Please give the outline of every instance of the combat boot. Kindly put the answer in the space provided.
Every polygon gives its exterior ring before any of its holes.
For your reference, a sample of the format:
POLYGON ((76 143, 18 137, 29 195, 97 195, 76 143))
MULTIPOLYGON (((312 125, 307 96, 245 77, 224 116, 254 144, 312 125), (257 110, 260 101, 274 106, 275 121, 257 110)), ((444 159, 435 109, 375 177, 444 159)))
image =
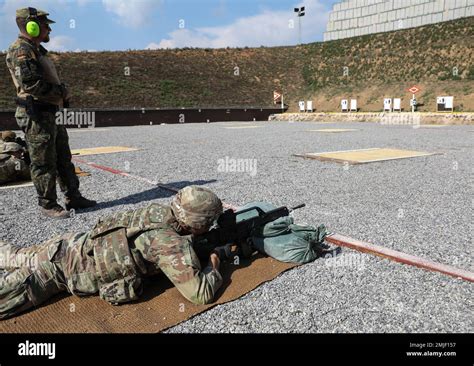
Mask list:
POLYGON ((65 210, 63 207, 58 204, 57 204, 49 208, 41 208, 42 213, 46 216, 51 218, 62 219, 69 218, 70 216, 70 212, 65 210))
POLYGON ((76 209, 81 209, 93 207, 98 204, 97 203, 97 202, 93 200, 89 200, 85 198, 82 196, 78 196, 76 197, 66 198, 66 208, 67 210, 76 209))

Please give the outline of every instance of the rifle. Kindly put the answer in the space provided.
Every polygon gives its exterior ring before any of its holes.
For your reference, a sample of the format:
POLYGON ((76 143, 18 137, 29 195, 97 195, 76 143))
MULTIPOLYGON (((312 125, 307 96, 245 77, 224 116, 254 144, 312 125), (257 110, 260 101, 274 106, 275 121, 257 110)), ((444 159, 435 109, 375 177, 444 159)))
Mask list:
POLYGON ((239 246, 253 235, 255 229, 261 228, 268 223, 282 217, 288 216, 293 211, 305 207, 304 203, 289 209, 284 206, 265 212, 259 207, 254 206, 240 211, 227 210, 220 215, 217 220, 217 226, 205 233, 194 237, 194 249, 198 256, 202 260, 206 260, 215 248, 229 244, 235 244, 239 246), (238 216, 251 211, 256 211, 258 215, 237 222, 238 216))

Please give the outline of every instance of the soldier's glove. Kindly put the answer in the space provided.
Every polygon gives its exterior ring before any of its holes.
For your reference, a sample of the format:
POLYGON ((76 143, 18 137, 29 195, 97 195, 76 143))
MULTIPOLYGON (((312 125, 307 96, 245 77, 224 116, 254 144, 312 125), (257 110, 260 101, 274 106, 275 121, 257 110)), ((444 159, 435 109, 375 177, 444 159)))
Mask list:
POLYGON ((27 148, 27 145, 25 140, 24 140, 20 137, 16 137, 15 142, 24 148, 27 148))
POLYGON ((222 262, 223 261, 235 258, 234 257, 239 255, 239 249, 237 245, 233 244, 228 244, 224 246, 216 247, 211 253, 215 253, 219 258, 222 262))
POLYGON ((253 243, 250 237, 246 240, 241 242, 239 246, 241 256, 244 258, 250 258, 254 252, 255 250, 253 246, 253 243))

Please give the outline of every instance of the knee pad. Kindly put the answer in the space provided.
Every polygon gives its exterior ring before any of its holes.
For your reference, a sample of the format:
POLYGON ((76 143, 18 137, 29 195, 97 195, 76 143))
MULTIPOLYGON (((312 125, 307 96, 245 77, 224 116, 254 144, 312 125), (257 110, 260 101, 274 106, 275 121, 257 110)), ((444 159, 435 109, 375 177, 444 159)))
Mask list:
POLYGON ((66 288, 63 277, 56 267, 54 263, 41 263, 39 266, 25 281, 26 290, 31 301, 35 306, 40 304, 47 300, 56 294, 64 291, 66 288))

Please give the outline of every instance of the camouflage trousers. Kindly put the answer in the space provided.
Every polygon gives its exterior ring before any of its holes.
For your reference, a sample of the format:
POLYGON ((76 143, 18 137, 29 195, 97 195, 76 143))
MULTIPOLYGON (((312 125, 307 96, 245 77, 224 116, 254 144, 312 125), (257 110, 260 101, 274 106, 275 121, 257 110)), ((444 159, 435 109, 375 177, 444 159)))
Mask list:
POLYGON ((18 107, 15 115, 18 125, 25 134, 28 149, 31 160, 30 171, 31 169, 31 178, 37 192, 39 205, 45 208, 50 208, 57 202, 56 181, 57 179, 63 193, 67 197, 71 198, 79 195, 79 181, 75 173, 75 169, 71 160, 72 158, 69 143, 69 138, 65 126, 57 125, 55 119, 55 114, 50 112, 41 112, 41 117, 37 120, 30 118, 26 113, 24 108, 18 107))
POLYGON ((88 254, 87 244, 89 233, 81 234, 70 234, 54 238, 43 243, 25 248, 17 248, 5 242, 0 242, 0 268, 4 273, 0 274, 0 319, 11 317, 41 304, 58 293, 67 292, 79 295, 93 295, 99 291, 98 278, 93 257, 88 254))

